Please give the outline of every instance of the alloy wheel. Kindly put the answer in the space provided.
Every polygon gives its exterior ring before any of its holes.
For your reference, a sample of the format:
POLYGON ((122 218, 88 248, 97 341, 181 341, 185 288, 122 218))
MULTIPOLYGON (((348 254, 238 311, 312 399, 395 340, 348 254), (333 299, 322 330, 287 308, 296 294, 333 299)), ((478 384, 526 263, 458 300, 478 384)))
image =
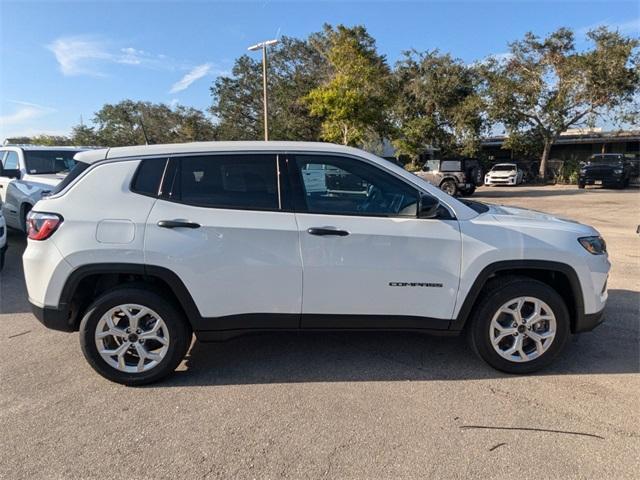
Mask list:
POLYGON ((99 319, 95 332, 95 341, 98 352, 106 363, 117 370, 128 373, 137 373, 149 371, 160 363, 167 354, 170 342, 169 331, 163 319, 154 311, 144 306, 136 304, 123 304, 110 309, 99 319))
POLYGON ((505 303, 497 310, 492 319, 489 329, 490 341, 495 351, 502 357, 512 362, 528 362, 540 357, 548 350, 555 338, 557 329, 556 317, 550 307, 540 299, 533 297, 517 297, 505 303))

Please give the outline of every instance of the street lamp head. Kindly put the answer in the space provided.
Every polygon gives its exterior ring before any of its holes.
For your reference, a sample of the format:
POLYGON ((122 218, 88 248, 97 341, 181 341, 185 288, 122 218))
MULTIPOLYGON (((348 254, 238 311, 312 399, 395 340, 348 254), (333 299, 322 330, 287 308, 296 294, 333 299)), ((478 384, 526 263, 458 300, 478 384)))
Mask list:
POLYGON ((278 41, 277 39, 271 39, 273 40, 268 40, 251 46, 247 48, 250 51, 254 51, 259 50, 267 46, 273 45, 279 42, 278 41))

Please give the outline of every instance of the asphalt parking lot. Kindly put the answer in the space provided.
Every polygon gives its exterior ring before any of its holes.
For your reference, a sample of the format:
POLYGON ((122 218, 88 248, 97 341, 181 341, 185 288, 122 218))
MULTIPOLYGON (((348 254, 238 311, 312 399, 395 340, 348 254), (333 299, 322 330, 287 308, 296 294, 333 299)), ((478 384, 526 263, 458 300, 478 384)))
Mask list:
POLYGON ((640 220, 640 191, 566 187, 480 188, 474 199, 521 206, 569 217, 596 226, 607 240, 613 265, 605 324, 591 333, 574 337, 560 359, 548 371, 520 377, 499 373, 475 358, 461 338, 436 338, 404 334, 370 334, 258 335, 239 338, 222 344, 194 345, 188 358, 169 381, 143 388, 129 388, 110 383, 93 372, 81 355, 77 335, 45 330, 29 312, 19 259, 26 241, 13 232, 6 266, 0 277, 0 478, 371 478, 636 478, 640 467, 640 236, 635 232, 640 220))

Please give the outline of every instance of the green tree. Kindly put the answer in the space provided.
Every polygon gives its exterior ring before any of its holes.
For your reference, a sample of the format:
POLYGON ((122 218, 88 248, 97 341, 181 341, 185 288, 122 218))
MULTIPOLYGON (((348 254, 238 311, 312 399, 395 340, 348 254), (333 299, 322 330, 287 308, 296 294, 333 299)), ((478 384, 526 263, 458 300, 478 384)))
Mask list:
POLYGON ((323 32, 312 37, 311 41, 327 60, 329 68, 329 76, 321 85, 311 91, 305 99, 313 116, 322 119, 322 138, 328 141, 350 145, 361 145, 370 142, 371 138, 382 138, 388 133, 387 110, 391 100, 391 76, 385 57, 377 52, 375 41, 367 32, 363 26, 347 27, 339 24, 336 28, 326 24, 323 32))
MULTIPOLYGON (((307 41, 287 37, 283 37, 275 47, 270 47, 268 51, 268 73, 269 137, 278 140, 318 140, 320 129, 320 120, 310 115, 306 103, 302 100, 311 90, 319 85, 326 73, 326 63, 323 56, 307 41)), ((261 58, 244 55, 237 59, 232 70, 232 76, 219 76, 210 89, 213 99, 210 111, 217 120, 217 127, 220 138, 224 140, 254 140, 263 138, 263 95, 261 58)))
POLYGON ((444 155, 450 154, 473 155, 477 153, 484 123, 482 115, 483 103, 477 91, 478 77, 476 70, 459 60, 435 50, 421 53, 414 51, 405 52, 403 59, 397 63, 394 73, 395 88, 398 92, 392 111, 392 116, 395 130, 393 143, 399 153, 415 159, 429 146, 439 147, 444 155))
POLYGON ((100 145, 100 142, 94 128, 83 124, 80 124, 73 127, 71 135, 71 140, 74 145, 83 146, 96 146, 100 145))
POLYGON ((93 119, 93 126, 78 125, 73 128, 72 137, 73 143, 83 145, 122 146, 143 144, 147 142, 151 144, 212 140, 216 139, 215 127, 209 119, 200 111, 191 107, 177 106, 172 108, 165 104, 128 100, 124 100, 116 104, 105 104, 95 115, 93 119))
POLYGON ((7 143, 12 144, 29 144, 33 145, 56 146, 64 146, 73 145, 73 140, 67 136, 42 134, 29 137, 15 137, 6 139, 7 143))
POLYGON ((597 118, 625 108, 637 93, 640 82, 638 67, 638 40, 602 27, 591 31, 586 35, 593 45, 591 49, 584 51, 576 51, 573 32, 563 27, 542 40, 532 33, 526 34, 525 39, 510 44, 510 56, 503 60, 492 59, 484 65, 485 91, 490 118, 505 125, 507 132, 530 136, 538 141, 542 147, 539 176, 545 178, 551 148, 561 133, 569 128, 593 124, 597 118))

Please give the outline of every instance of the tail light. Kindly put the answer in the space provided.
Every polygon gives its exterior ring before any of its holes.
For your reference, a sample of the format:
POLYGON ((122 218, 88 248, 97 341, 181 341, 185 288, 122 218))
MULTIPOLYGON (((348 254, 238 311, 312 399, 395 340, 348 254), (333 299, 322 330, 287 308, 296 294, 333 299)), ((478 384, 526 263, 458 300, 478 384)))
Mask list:
POLYGON ((29 212, 27 219, 27 228, 28 238, 32 240, 44 240, 50 237, 56 230, 62 222, 62 217, 56 214, 35 212, 29 212))

